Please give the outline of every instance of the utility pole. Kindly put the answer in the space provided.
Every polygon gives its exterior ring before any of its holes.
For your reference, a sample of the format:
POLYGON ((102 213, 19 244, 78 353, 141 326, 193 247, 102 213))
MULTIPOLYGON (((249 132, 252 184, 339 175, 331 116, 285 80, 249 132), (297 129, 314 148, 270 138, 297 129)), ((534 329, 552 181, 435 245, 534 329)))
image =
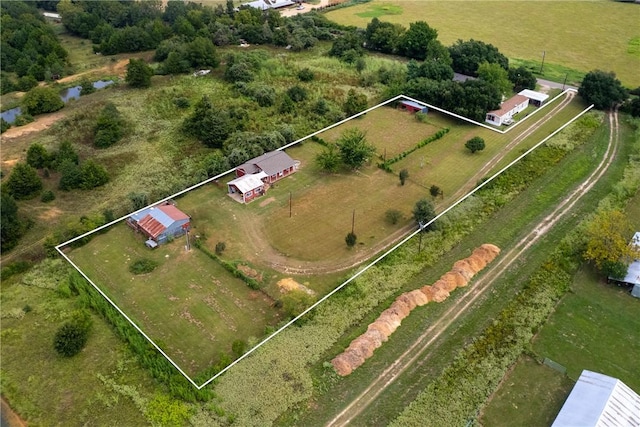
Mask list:
POLYGON ((568 72, 565 76, 565 78, 563 84, 563 88, 562 88, 564 92, 566 83, 568 76, 568 72))
POLYGON ((290 190, 289 199, 289 216, 291 219, 292 215, 292 194, 290 190))
POLYGON ((546 51, 543 51, 542 57, 542 61, 540 71, 539 73, 542 74, 543 70, 544 63, 545 59, 546 51))

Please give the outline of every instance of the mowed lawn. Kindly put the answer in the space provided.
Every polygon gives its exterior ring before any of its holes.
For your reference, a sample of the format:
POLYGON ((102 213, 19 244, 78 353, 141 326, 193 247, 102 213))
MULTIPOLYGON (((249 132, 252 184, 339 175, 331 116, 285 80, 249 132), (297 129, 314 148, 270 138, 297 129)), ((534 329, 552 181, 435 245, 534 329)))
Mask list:
MULTIPOLYGON (((352 256, 353 250, 346 247, 345 237, 351 230, 355 211, 355 233, 358 237, 357 251, 378 243, 411 222, 412 209, 419 198, 430 198, 429 189, 434 184, 444 191, 444 200, 434 200, 439 211, 454 201, 447 197, 458 190, 489 160, 500 153, 513 138, 544 114, 532 117, 517 130, 504 135, 430 111, 427 124, 418 122, 414 116, 388 107, 383 107, 361 118, 344 124, 320 136, 328 142, 334 142, 346 128, 357 127, 367 132, 367 139, 376 146, 377 153, 371 163, 354 172, 348 171, 332 174, 322 172, 314 163, 315 156, 324 149, 319 143, 307 142, 288 151, 291 156, 302 161, 302 167, 294 176, 282 181, 278 200, 267 207, 263 227, 272 247, 288 257, 305 261, 324 260, 340 260, 352 256), (394 173, 383 172, 376 165, 387 146, 387 157, 390 149, 401 152, 398 146, 408 149, 445 126, 451 130, 444 137, 421 148, 392 166, 394 173), (472 136, 480 136, 486 140, 486 150, 472 155, 463 145, 472 136), (385 215, 389 209, 399 210, 404 218, 394 225, 387 222, 385 215), (405 185, 401 187, 397 173, 402 169, 408 169, 409 177, 405 185), (289 192, 291 196, 291 208, 289 204, 289 192), (386 144, 380 144, 384 137, 386 144)), ((511 160, 581 111, 580 103, 574 102, 514 149, 510 156, 511 160)), ((270 196, 279 194, 270 191, 270 196)))
POLYGON ((534 360, 527 356, 522 356, 505 378, 487 406, 483 410, 479 423, 484 427, 537 426, 546 426, 551 425, 558 413, 575 382, 565 375, 547 366, 538 363, 534 360))
POLYGON ((113 301, 183 369, 190 375, 194 376, 218 362, 220 354, 231 354, 232 344, 235 340, 246 340, 251 337, 262 338, 266 325, 276 325, 280 319, 278 311, 272 307, 273 301, 261 292, 252 290, 242 281, 234 277, 215 262, 196 249, 186 252, 184 238, 151 250, 145 247, 142 235, 137 234, 123 223, 120 223, 82 247, 69 252, 69 256, 113 301), (128 269, 131 264, 140 258, 149 258, 160 264, 152 273, 134 276, 128 269))
POLYGON ((365 27, 375 15, 381 20, 401 24, 408 28, 409 23, 423 20, 438 31, 438 39, 448 47, 459 39, 467 40, 471 38, 493 44, 508 57, 542 61, 543 50, 547 64, 559 64, 585 72, 595 69, 614 71, 625 85, 632 87, 640 86, 640 51, 637 47, 640 40, 640 9, 636 4, 611 1, 557 1, 549 2, 527 1, 468 1, 463 3, 442 1, 401 1, 376 0, 372 2, 327 13, 328 18, 341 24, 365 27))

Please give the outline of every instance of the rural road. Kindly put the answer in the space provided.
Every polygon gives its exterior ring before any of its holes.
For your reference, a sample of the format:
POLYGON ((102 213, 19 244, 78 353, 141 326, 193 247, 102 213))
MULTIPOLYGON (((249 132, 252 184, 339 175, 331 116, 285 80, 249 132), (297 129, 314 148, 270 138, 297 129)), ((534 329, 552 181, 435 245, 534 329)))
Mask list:
POLYGON ((327 423, 327 427, 340 426, 346 425, 370 406, 385 389, 388 385, 394 382, 397 378, 417 361, 423 363, 430 358, 434 350, 431 346, 459 317, 468 311, 473 303, 490 289, 493 282, 499 278, 524 252, 530 248, 554 226, 558 221, 566 216, 580 199, 593 187, 607 170, 616 156, 619 144, 618 119, 617 110, 610 113, 608 117, 610 129, 608 147, 602 159, 591 175, 579 185, 548 215, 541 221, 507 253, 500 256, 499 260, 489 268, 481 278, 473 284, 473 288, 461 298, 457 305, 452 306, 415 341, 396 361, 382 372, 367 388, 352 401, 348 403, 343 411, 338 414, 327 423))

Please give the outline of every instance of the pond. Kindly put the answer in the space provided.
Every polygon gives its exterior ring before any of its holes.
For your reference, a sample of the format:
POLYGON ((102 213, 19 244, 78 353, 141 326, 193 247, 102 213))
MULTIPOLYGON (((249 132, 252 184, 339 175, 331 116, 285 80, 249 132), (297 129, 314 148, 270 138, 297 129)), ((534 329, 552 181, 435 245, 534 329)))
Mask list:
MULTIPOLYGON (((80 98, 81 86, 75 86, 63 90, 60 94, 61 99, 66 103, 71 100, 80 98)), ((22 114, 22 111, 20 107, 17 107, 12 109, 4 111, 0 115, 2 119, 9 123, 15 122, 16 118, 22 114)), ((115 82, 111 80, 99 80, 93 83, 93 87, 96 89, 101 89, 107 87, 115 82)))

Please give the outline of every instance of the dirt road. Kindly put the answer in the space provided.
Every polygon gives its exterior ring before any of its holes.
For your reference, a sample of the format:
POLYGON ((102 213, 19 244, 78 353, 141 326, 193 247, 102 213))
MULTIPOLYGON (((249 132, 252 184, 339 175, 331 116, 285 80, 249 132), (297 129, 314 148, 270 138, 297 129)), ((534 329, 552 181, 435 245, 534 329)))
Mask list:
POLYGON ((344 426, 368 408, 384 390, 388 385, 392 383, 404 372, 416 362, 423 363, 429 359, 435 350, 431 345, 443 334, 447 332, 449 326, 468 311, 473 303, 490 289, 493 282, 498 279, 522 254, 530 248, 554 226, 558 221, 566 216, 577 202, 593 187, 608 169, 617 154, 619 144, 618 119, 617 110, 608 116, 610 129, 608 147, 602 159, 591 175, 577 187, 547 216, 509 251, 501 256, 473 286, 471 290, 460 299, 459 303, 448 310, 434 323, 390 366, 386 369, 359 395, 346 405, 345 409, 328 422, 327 426, 344 426))

